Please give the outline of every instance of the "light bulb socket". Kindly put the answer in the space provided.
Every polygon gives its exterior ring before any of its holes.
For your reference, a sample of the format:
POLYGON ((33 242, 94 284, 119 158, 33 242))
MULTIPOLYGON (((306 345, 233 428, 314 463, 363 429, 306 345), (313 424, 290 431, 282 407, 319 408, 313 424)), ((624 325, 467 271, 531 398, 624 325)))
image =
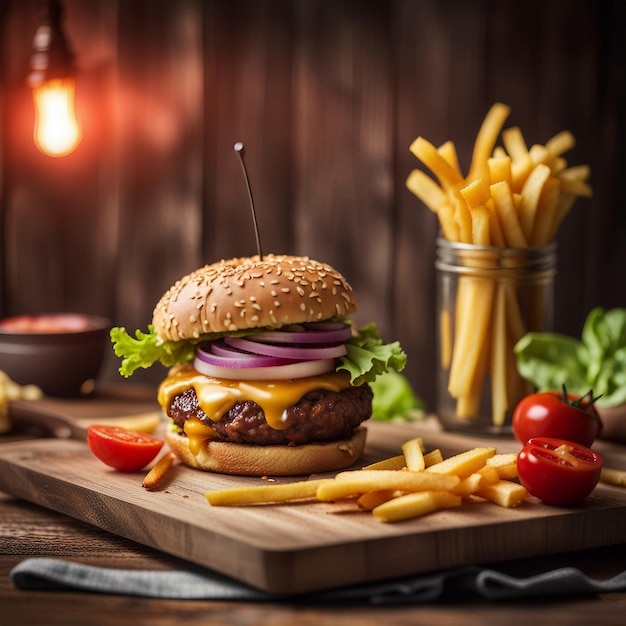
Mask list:
POLYGON ((61 25, 63 14, 63 10, 59 0, 49 0, 41 5, 40 23, 33 38, 33 53, 30 60, 31 71, 26 79, 30 86, 34 87, 46 81, 74 76, 76 72, 75 56, 70 47, 61 25))

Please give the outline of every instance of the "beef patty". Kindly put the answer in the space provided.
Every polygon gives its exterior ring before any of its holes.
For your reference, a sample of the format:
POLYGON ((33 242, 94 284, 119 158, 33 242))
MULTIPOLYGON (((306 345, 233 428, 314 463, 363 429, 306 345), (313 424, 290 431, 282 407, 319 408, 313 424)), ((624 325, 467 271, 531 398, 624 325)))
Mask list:
POLYGON ((338 440, 349 438, 357 426, 371 416, 373 393, 369 385, 365 384, 358 387, 352 387, 336 392, 321 389, 309 392, 294 405, 288 408, 284 429, 278 430, 268 426, 262 408, 251 400, 235 404, 219 421, 212 421, 199 406, 195 390, 191 388, 174 397, 167 414, 182 431, 184 422, 194 416, 214 430, 219 440, 245 444, 274 445, 302 444, 338 440))

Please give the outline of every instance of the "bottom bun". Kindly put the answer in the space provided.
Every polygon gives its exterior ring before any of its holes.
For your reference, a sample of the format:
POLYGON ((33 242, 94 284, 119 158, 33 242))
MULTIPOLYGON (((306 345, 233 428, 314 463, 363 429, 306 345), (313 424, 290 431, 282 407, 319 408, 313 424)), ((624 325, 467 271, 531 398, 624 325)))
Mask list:
POLYGON ((188 438, 168 430, 165 436, 171 450, 183 464, 201 470, 227 474, 250 476, 286 476, 307 475, 346 468, 356 462, 363 455, 367 431, 365 427, 358 427, 351 438, 338 441, 289 446, 276 445, 264 446, 242 444, 213 440, 204 441, 198 453, 194 455, 189 449, 188 438))

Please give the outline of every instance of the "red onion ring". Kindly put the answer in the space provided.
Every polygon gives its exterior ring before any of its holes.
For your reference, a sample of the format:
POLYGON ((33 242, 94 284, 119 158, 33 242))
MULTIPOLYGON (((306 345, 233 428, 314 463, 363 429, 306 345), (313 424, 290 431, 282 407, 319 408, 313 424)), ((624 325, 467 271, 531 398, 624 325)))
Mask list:
POLYGON ((292 364, 299 361, 292 359, 288 359, 249 353, 244 352, 230 348, 221 342, 216 342, 213 344, 202 344, 196 347, 196 359, 211 366, 241 370, 247 368, 257 368, 272 367, 292 364))
POLYGON ((279 330, 271 331, 265 331, 252 335, 255 341, 266 343, 313 344, 331 344, 344 343, 352 337, 352 329, 350 325, 344 323, 317 322, 301 325, 302 330, 292 330, 293 327, 284 327, 279 330))
POLYGON ((332 358, 337 358, 345 355, 347 351, 344 343, 329 346, 317 347, 312 347, 309 343, 306 348, 299 345, 277 345, 256 341, 254 336, 250 338, 236 337, 229 337, 223 338, 226 344, 236 349, 255 354, 297 360, 308 360, 332 358))
POLYGON ((297 362, 284 365, 256 367, 235 368, 231 366, 219 366, 208 363, 197 356, 194 361, 194 368, 202 374, 218 378, 238 380, 284 380, 302 378, 319 375, 335 371, 335 359, 327 359, 297 362))

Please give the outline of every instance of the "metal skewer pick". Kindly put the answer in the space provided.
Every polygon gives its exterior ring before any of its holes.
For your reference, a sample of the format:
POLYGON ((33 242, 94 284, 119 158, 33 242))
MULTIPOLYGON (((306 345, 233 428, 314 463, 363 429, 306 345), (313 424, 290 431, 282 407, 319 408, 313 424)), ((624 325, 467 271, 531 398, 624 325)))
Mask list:
POLYGON ((234 149, 238 156, 240 161, 243 173, 247 186, 250 204, 256 239, 257 248, 259 259, 262 260, 263 258, 259 231, 253 198, 249 177, 246 168, 244 160, 245 150, 244 144, 241 141, 234 144, 234 149))

